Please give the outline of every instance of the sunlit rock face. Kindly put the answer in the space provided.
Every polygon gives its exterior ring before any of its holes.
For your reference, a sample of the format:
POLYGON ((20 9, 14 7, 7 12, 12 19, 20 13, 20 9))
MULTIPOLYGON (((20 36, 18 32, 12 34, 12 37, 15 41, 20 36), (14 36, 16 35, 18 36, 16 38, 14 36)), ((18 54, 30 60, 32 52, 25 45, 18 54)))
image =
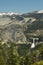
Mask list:
POLYGON ((42 35, 43 37, 43 15, 42 11, 37 11, 35 12, 30 13, 20 14, 11 12, 9 13, 10 12, 6 13, 0 13, 0 37, 4 42, 8 42, 9 40, 13 42, 15 42, 18 43, 16 42, 20 43, 24 43, 28 42, 27 37, 29 38, 29 34, 30 36, 34 35, 35 32, 36 37, 38 35, 42 35), (38 29, 38 33, 37 31, 38 29), (31 33, 30 34, 30 32, 31 32, 31 33), (27 36, 27 34, 28 34, 28 35, 27 36))
POLYGON ((23 32, 19 31, 15 32, 15 33, 14 37, 16 42, 21 43, 25 43, 26 42, 26 38, 23 32))
POLYGON ((0 26, 8 24, 12 22, 10 19, 11 18, 5 17, 6 18, 2 17, 2 19, 0 16, 0 26))

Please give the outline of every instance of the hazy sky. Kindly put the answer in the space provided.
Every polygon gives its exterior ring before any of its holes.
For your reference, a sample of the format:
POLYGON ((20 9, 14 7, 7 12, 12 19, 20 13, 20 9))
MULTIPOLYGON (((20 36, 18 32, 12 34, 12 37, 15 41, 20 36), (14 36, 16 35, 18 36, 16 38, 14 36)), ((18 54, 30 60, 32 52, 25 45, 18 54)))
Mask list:
POLYGON ((0 0, 0 12, 17 12, 20 13, 18 12, 23 13, 34 11, 37 10, 42 10, 43 8, 43 0, 0 0))

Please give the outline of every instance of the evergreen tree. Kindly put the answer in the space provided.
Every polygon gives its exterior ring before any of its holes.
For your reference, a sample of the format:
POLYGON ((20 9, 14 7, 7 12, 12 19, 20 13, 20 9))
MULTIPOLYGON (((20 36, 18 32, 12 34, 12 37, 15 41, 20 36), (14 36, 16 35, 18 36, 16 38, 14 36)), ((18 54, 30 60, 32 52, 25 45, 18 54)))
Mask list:
POLYGON ((2 42, 0 40, 0 65, 6 65, 6 63, 3 57, 3 53, 2 42))

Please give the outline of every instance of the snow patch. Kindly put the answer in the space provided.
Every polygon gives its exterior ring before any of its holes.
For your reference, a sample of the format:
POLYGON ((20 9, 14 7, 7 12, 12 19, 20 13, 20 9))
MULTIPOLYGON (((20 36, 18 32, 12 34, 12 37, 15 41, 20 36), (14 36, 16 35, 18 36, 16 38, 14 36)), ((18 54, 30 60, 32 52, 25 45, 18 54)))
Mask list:
POLYGON ((43 13, 43 10, 41 10, 36 13, 43 13))
POLYGON ((21 15, 18 13, 12 12, 4 13, 0 12, 0 16, 7 15, 11 16, 11 15, 15 14, 13 15, 21 15))

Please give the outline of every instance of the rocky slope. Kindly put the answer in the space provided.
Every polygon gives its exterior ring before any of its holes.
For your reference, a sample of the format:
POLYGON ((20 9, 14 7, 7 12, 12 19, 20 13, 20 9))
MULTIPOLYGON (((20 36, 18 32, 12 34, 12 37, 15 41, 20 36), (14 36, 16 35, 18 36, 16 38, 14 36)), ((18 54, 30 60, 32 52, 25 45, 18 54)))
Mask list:
POLYGON ((12 41, 13 42, 17 42, 23 44, 21 43, 25 43, 29 40, 27 40, 27 36, 30 35, 31 37, 34 36, 35 33, 35 36, 40 36, 38 35, 43 36, 43 11, 34 11, 36 12, 22 14, 14 13, 0 13, 0 39, 1 39, 5 42, 12 41))

